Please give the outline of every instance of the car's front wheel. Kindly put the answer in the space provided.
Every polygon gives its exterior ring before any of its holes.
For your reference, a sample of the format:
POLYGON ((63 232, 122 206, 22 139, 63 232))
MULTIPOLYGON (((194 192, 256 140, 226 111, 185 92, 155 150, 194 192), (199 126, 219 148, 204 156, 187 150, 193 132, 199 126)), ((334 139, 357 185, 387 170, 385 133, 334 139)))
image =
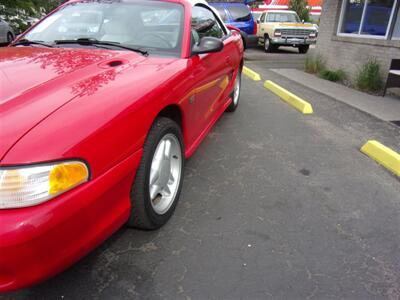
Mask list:
POLYGON ((272 52, 276 49, 275 45, 272 44, 270 39, 269 36, 265 35, 264 40, 264 48, 265 52, 269 53, 272 52))
POLYGON ((12 42, 14 38, 12 33, 10 31, 7 35, 7 44, 10 44, 12 42))
POLYGON ((299 53, 303 54, 307 53, 309 49, 309 45, 301 45, 303 46, 299 46, 299 53))
POLYGON ((234 112, 237 108, 239 104, 240 97, 241 91, 241 69, 239 69, 236 76, 234 86, 234 88, 230 96, 232 98, 232 102, 231 103, 226 110, 228 112, 234 112))
POLYGON ((180 194, 183 180, 184 156, 182 134, 180 128, 175 122, 168 118, 162 117, 156 119, 147 137, 144 147, 141 163, 137 171, 133 188, 131 194, 132 210, 128 225, 137 228, 149 230, 157 229, 166 223, 172 215, 177 204, 180 194))

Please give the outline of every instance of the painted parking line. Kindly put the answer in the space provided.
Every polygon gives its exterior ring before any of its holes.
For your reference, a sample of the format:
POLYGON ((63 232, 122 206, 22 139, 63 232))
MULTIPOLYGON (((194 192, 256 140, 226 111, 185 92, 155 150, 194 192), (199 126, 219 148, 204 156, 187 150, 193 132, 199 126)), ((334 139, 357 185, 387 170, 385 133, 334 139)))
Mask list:
POLYGON ((375 140, 370 140, 361 148, 361 152, 365 154, 370 157, 383 166, 395 174, 395 175, 400 176, 400 154, 382 144, 375 140))
POLYGON ((304 114, 312 114, 313 110, 312 105, 308 102, 295 95, 282 87, 273 82, 269 80, 268 80, 264 82, 264 87, 272 92, 281 98, 281 99, 289 104, 299 111, 304 114))
POLYGON ((255 81, 261 81, 261 76, 257 73, 249 68, 245 66, 244 66, 242 71, 244 75, 245 75, 251 79, 255 81))

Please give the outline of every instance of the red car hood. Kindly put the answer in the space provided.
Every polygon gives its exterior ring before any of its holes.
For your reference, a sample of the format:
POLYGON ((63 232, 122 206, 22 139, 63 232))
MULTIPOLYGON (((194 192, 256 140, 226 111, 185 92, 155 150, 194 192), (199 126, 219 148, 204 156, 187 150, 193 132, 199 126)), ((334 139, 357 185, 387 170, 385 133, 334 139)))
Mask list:
POLYGON ((8 150, 33 127, 59 108, 76 97, 81 97, 94 92, 92 82, 96 82, 97 86, 103 84, 113 76, 115 77, 115 68, 132 67, 136 69, 142 63, 146 61, 148 66, 150 59, 136 53, 125 51, 114 51, 94 49, 62 49, 23 47, 0 49, 0 162, 4 157, 8 150))

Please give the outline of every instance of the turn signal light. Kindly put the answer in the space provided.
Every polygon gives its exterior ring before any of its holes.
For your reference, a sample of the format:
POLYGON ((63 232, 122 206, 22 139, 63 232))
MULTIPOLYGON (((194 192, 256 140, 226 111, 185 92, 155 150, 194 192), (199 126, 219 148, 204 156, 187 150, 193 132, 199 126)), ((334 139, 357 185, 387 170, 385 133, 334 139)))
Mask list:
POLYGON ((77 161, 62 162, 29 166, 11 167, 0 167, 0 209, 25 207, 39 204, 49 200, 89 180, 89 169, 83 162, 77 161))

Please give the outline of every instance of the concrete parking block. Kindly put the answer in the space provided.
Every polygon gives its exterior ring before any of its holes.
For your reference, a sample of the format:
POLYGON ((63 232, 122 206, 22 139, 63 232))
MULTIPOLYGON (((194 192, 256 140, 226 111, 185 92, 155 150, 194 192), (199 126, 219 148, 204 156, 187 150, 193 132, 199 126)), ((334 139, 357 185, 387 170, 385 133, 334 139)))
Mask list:
POLYGON ((245 66, 244 66, 242 71, 244 72, 242 73, 251 79, 255 81, 259 81, 261 80, 261 76, 257 73, 249 68, 245 66))
POLYGON ((311 114, 313 113, 313 109, 311 104, 290 92, 280 86, 269 80, 268 80, 264 82, 264 87, 272 92, 278 96, 283 100, 295 108, 299 111, 304 114, 311 114))
POLYGON ((396 152, 375 140, 370 140, 361 148, 361 152, 362 152, 373 159, 380 164, 395 174, 395 175, 400 176, 400 154, 396 152))

